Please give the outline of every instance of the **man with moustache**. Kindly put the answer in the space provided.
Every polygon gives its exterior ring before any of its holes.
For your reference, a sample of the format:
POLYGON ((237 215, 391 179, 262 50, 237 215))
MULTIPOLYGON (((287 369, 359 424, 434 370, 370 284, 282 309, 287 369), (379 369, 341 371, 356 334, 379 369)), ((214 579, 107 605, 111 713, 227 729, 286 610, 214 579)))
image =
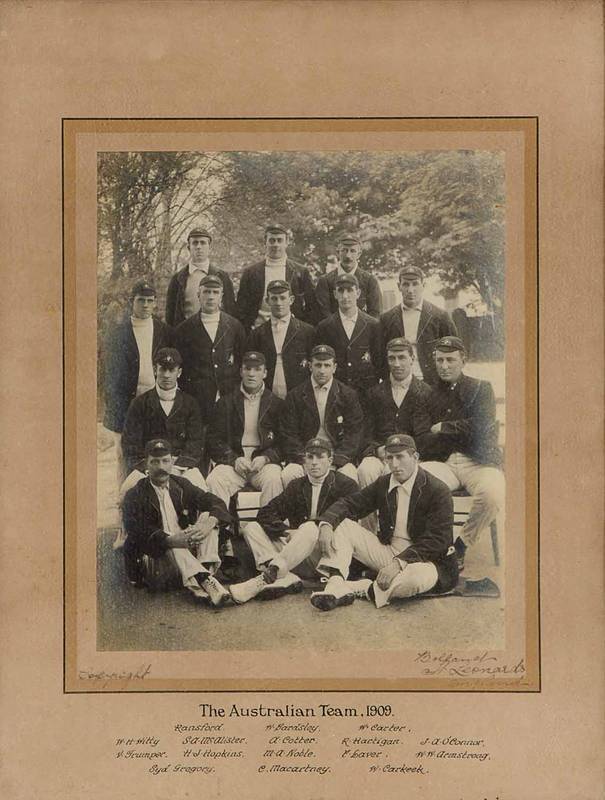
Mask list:
POLYGON ((431 591, 436 593, 450 591, 458 582, 458 571, 453 543, 453 502, 446 485, 418 466, 418 455, 413 438, 403 434, 397 434, 388 438, 385 444, 386 458, 390 472, 357 493, 342 498, 319 516, 319 543, 322 555, 316 570, 328 577, 324 590, 311 594, 311 603, 321 611, 330 611, 337 607, 350 604, 358 597, 372 600, 379 609, 395 598, 406 598, 431 591), (378 573, 375 579, 347 580, 352 557, 378 573), (379 526, 377 535, 364 528, 356 521, 374 512, 378 512, 379 526))
POLYGON ((424 469, 441 480, 453 491, 463 488, 473 497, 472 507, 455 543, 460 571, 464 566, 466 549, 475 543, 484 529, 490 525, 504 505, 505 489, 504 475, 501 470, 502 456, 498 443, 498 427, 494 392, 491 383, 465 375, 466 351, 462 340, 452 335, 441 339, 435 344, 434 357, 438 380, 431 393, 428 407, 432 425, 429 432, 422 437, 421 455, 424 469))
POLYGON ((213 495, 196 487, 186 479, 172 474, 174 459, 171 443, 163 439, 154 439, 147 443, 145 451, 147 476, 127 492, 123 504, 123 517, 127 536, 124 548, 126 570, 129 581, 137 587, 146 586, 151 590, 166 588, 176 578, 198 598, 209 600, 215 606, 220 607, 230 601, 230 595, 213 575, 220 564, 218 552, 219 527, 226 528, 233 521, 223 502, 213 495))
POLYGON ((358 282, 360 292, 356 302, 360 309, 378 320, 382 309, 382 296, 378 280, 370 273, 360 268, 358 264, 362 249, 361 240, 355 234, 344 234, 339 238, 337 248, 339 265, 336 269, 319 278, 316 288, 316 296, 321 318, 326 318, 337 312, 338 306, 334 292, 336 279, 340 275, 354 275, 358 282))
POLYGON ((381 315, 380 320, 382 335, 383 353, 386 349, 386 344, 393 338, 405 338, 414 347, 413 375, 432 385, 436 383, 437 375, 433 358, 433 345, 436 340, 445 336, 457 336, 456 328, 449 314, 423 299, 425 280, 423 271, 417 266, 409 265, 402 268, 399 273, 399 287, 402 297, 402 303, 381 315))
POLYGON ((292 480, 287 489, 259 511, 257 521, 247 523, 242 533, 253 554, 259 575, 245 582, 231 586, 232 597, 238 603, 243 603, 255 597, 264 600, 272 599, 302 590, 301 578, 317 577, 316 568, 319 558, 317 518, 329 507, 340 498, 354 493, 358 488, 356 483, 341 473, 331 471, 333 460, 333 447, 326 439, 314 438, 305 444, 303 464, 305 476, 292 480))
POLYGON ((312 324, 315 322, 316 310, 315 294, 310 276, 307 270, 297 266, 287 258, 288 239, 289 234, 286 228, 277 224, 271 224, 265 228, 265 260, 244 268, 239 287, 237 301, 237 316, 247 332, 267 321, 271 314, 266 301, 268 285, 274 280, 285 281, 290 285, 293 296, 292 312, 296 318, 312 324))
POLYGON ((265 387, 264 381, 267 374, 263 353, 250 351, 244 354, 241 369, 241 383, 239 387, 218 401, 208 432, 208 452, 215 465, 208 477, 208 488, 228 506, 231 496, 249 484, 261 493, 260 505, 264 506, 282 491, 281 474, 281 456, 279 436, 279 419, 284 403, 265 387))
POLYGON ((261 352, 265 357, 267 370, 266 385, 277 396, 284 400, 289 390, 303 382, 309 376, 308 367, 310 352, 313 345, 314 331, 313 327, 295 318, 291 311, 295 299, 290 286, 286 281, 276 280, 268 283, 266 301, 271 315, 269 319, 257 328, 253 329, 248 339, 247 349, 261 352))
POLYGON ((315 345, 311 353, 311 377, 288 393, 281 419, 282 446, 287 464, 282 473, 282 481, 285 489, 291 481, 304 475, 303 462, 305 442, 312 438, 326 439, 333 444, 334 452, 333 467, 357 482, 356 460, 361 443, 363 416, 357 393, 335 378, 336 356, 334 349, 326 344, 315 345))
POLYGON ((220 278, 223 290, 222 299, 222 309, 231 316, 235 316, 235 300, 234 291, 231 279, 227 273, 217 268, 210 263, 210 254, 212 247, 212 235, 204 228, 194 228, 189 233, 187 240, 187 247, 189 254, 189 263, 173 275, 168 286, 166 300, 166 321, 171 327, 175 327, 186 319, 199 311, 199 287, 201 279, 207 275, 214 275, 220 278))
POLYGON ((206 484, 198 467, 202 453, 203 427, 199 406, 195 399, 177 389, 177 381, 182 373, 180 352, 173 348, 161 348, 154 356, 155 387, 134 399, 127 413, 122 439, 123 451, 129 473, 121 488, 122 495, 143 477, 146 462, 145 449, 146 443, 153 439, 164 439, 170 441, 173 455, 176 459, 171 473, 181 475, 200 488, 206 490, 206 484))
POLYGON ((199 289, 200 310, 181 323, 174 332, 174 342, 182 357, 182 372, 179 382, 180 388, 198 401, 203 419, 206 423, 211 417, 218 398, 227 394, 238 386, 240 362, 245 349, 245 334, 240 322, 222 310, 223 285, 220 277, 210 274, 201 279, 199 289))
POLYGON ((315 342, 330 345, 336 354, 338 380, 357 391, 364 412, 368 411, 367 396, 372 387, 378 384, 381 368, 382 358, 380 329, 378 321, 357 306, 361 292, 356 274, 344 273, 336 277, 334 292, 338 307, 336 312, 320 322, 316 329, 315 342))

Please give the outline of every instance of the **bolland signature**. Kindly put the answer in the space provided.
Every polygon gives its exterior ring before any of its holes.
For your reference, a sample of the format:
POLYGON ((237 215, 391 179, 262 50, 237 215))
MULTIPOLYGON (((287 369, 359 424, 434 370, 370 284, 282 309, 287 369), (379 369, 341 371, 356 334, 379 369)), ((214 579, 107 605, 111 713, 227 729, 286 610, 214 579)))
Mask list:
POLYGON ((146 664, 141 666, 135 671, 122 670, 122 671, 109 672, 104 670, 97 671, 84 669, 79 670, 78 676, 80 680, 95 681, 103 684, 103 688, 110 681, 128 682, 145 679, 151 672, 151 664, 146 664))
POLYGON ((486 651, 473 656, 455 656, 450 652, 434 654, 430 650, 426 650, 417 654, 413 662, 425 665, 421 674, 433 676, 442 675, 461 677, 473 677, 486 676, 491 677, 511 675, 521 676, 525 674, 525 668, 524 659, 520 659, 516 664, 500 664, 496 656, 490 655, 486 651))

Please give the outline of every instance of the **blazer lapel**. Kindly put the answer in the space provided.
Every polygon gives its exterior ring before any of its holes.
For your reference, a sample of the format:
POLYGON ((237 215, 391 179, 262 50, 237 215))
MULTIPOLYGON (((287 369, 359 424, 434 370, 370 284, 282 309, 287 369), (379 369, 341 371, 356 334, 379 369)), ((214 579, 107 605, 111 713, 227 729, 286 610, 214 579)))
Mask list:
POLYGON ((261 421, 269 410, 271 403, 271 392, 267 389, 265 389, 262 395, 260 400, 259 415, 259 427, 261 421))
POLYGON ((410 530, 411 525, 417 504, 421 496, 424 486, 426 483, 426 477, 423 471, 419 470, 411 492, 407 521, 407 529, 410 530))
POLYGON ((418 327, 417 336, 417 341, 419 341, 423 332, 430 322, 432 318, 432 313, 429 304, 423 301, 418 327))
POLYGON ((333 486, 335 482, 335 477, 333 472, 329 472, 324 481, 319 494, 317 512, 318 516, 322 514, 326 505, 330 505, 332 501, 328 502, 333 486))
MULTIPOLYGON (((171 417, 177 413, 181 408, 183 404, 183 396, 181 391, 177 389, 174 402, 172 407, 168 416, 171 417)), ((159 396, 158 399, 159 402, 159 396)))
POLYGON ((217 329, 216 336, 214 342, 214 346, 217 347, 220 342, 225 336, 229 330, 230 326, 225 316, 224 312, 221 311, 219 317, 219 323, 217 329))
MULTIPOLYGON (((310 518, 312 507, 312 487, 308 479, 303 482, 303 493, 304 501, 305 517, 310 518)), ((319 503, 318 506, 318 515, 319 513, 319 503)))
POLYGON ((367 326, 367 322, 361 315, 359 312, 357 319, 350 341, 351 346, 355 340, 361 336, 367 326))
POLYGON ((295 337, 299 327, 298 322, 294 316, 291 316, 289 324, 286 333, 285 338, 283 343, 282 352, 286 349, 289 344, 295 337))
POLYGON ((309 379, 304 388, 302 395, 304 401, 314 415, 317 421, 318 427, 320 421, 319 412, 315 398, 313 387, 311 380, 309 379))

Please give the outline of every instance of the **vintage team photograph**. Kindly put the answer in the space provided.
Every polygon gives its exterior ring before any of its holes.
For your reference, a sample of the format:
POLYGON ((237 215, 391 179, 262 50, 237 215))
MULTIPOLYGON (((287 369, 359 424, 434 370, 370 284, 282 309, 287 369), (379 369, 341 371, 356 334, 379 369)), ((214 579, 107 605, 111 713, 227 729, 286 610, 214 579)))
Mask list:
POLYGON ((97 162, 97 647, 109 651, 317 651, 469 649, 498 650, 505 645, 505 256, 506 199, 504 154, 498 150, 366 151, 98 152, 97 162))

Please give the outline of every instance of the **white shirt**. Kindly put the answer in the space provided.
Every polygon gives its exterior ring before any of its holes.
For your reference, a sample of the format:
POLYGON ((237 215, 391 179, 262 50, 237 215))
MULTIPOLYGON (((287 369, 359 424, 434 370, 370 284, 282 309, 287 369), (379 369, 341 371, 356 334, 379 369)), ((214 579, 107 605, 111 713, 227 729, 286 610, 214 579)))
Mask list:
POLYGON ((152 357, 153 343, 153 318, 141 319, 135 317, 131 317, 131 322, 139 354, 139 372, 136 392, 137 396, 153 388, 155 384, 155 378, 153 370, 153 361, 152 357))
POLYGON ((315 398, 317 404, 320 420, 320 426, 317 433, 315 435, 316 438, 327 438, 329 441, 329 436, 325 430, 324 424, 325 420, 325 413, 328 395, 333 383, 333 378, 328 383, 321 387, 320 387, 313 378, 311 380, 315 398))
POLYGON ((422 306, 422 301, 416 307, 408 308, 402 302, 402 317, 404 333, 405 338, 412 344, 414 351, 415 358, 412 367, 412 374, 420 379, 424 378, 422 372, 418 359, 417 352, 417 340, 419 323, 422 306))
POLYGON ((357 265, 353 270, 348 272, 342 268, 343 267, 339 264, 337 269, 338 271, 338 275, 355 275, 357 271, 357 265))
POLYGON ((311 510, 309 519, 314 520, 317 518, 319 497, 324 483, 328 473, 327 473, 319 479, 311 479, 308 475, 307 478, 311 484, 312 488, 311 510))
POLYGON ((403 484, 399 484, 393 476, 391 476, 388 492, 390 493, 392 489, 397 489, 397 509, 394 533, 390 545, 393 549, 395 553, 400 553, 410 546, 411 542, 407 532, 407 526, 410 498, 412 489, 417 476, 417 466, 412 475, 403 484))
POLYGON ((257 449, 260 444, 260 439, 258 425, 260 406, 260 401, 264 390, 263 386, 255 395, 248 394, 240 384, 240 390, 244 398, 244 429, 242 439, 242 447, 247 458, 251 458, 253 452, 257 449))
POLYGON ((409 389, 413 375, 411 373, 407 378, 400 382, 394 380, 392 376, 390 378, 391 388, 393 399, 398 408, 400 407, 409 389))
POLYGON ((167 417, 169 415, 173 407, 176 396, 177 388, 176 386, 171 390, 163 390, 156 384, 155 388, 160 400, 160 403, 167 417))
POLYGON ((159 499, 162 519, 163 531, 170 534, 177 534, 182 531, 178 522, 178 517, 172 501, 170 495, 168 487, 159 487, 151 483, 159 499))
POLYGON ((289 314, 283 319, 279 319, 271 316, 271 326, 275 349, 276 349, 276 361, 272 389, 273 393, 282 399, 285 399, 287 392, 287 387, 283 363, 282 351, 287 331, 291 318, 291 314, 289 314))
POLYGON ((200 312, 200 317, 202 324, 213 342, 215 341, 217 331, 220 320, 220 310, 212 314, 207 314, 201 311, 200 312))
POLYGON ((349 340, 351 339, 358 317, 358 309, 356 308, 353 316, 345 316, 340 309, 338 311, 342 325, 349 340))

